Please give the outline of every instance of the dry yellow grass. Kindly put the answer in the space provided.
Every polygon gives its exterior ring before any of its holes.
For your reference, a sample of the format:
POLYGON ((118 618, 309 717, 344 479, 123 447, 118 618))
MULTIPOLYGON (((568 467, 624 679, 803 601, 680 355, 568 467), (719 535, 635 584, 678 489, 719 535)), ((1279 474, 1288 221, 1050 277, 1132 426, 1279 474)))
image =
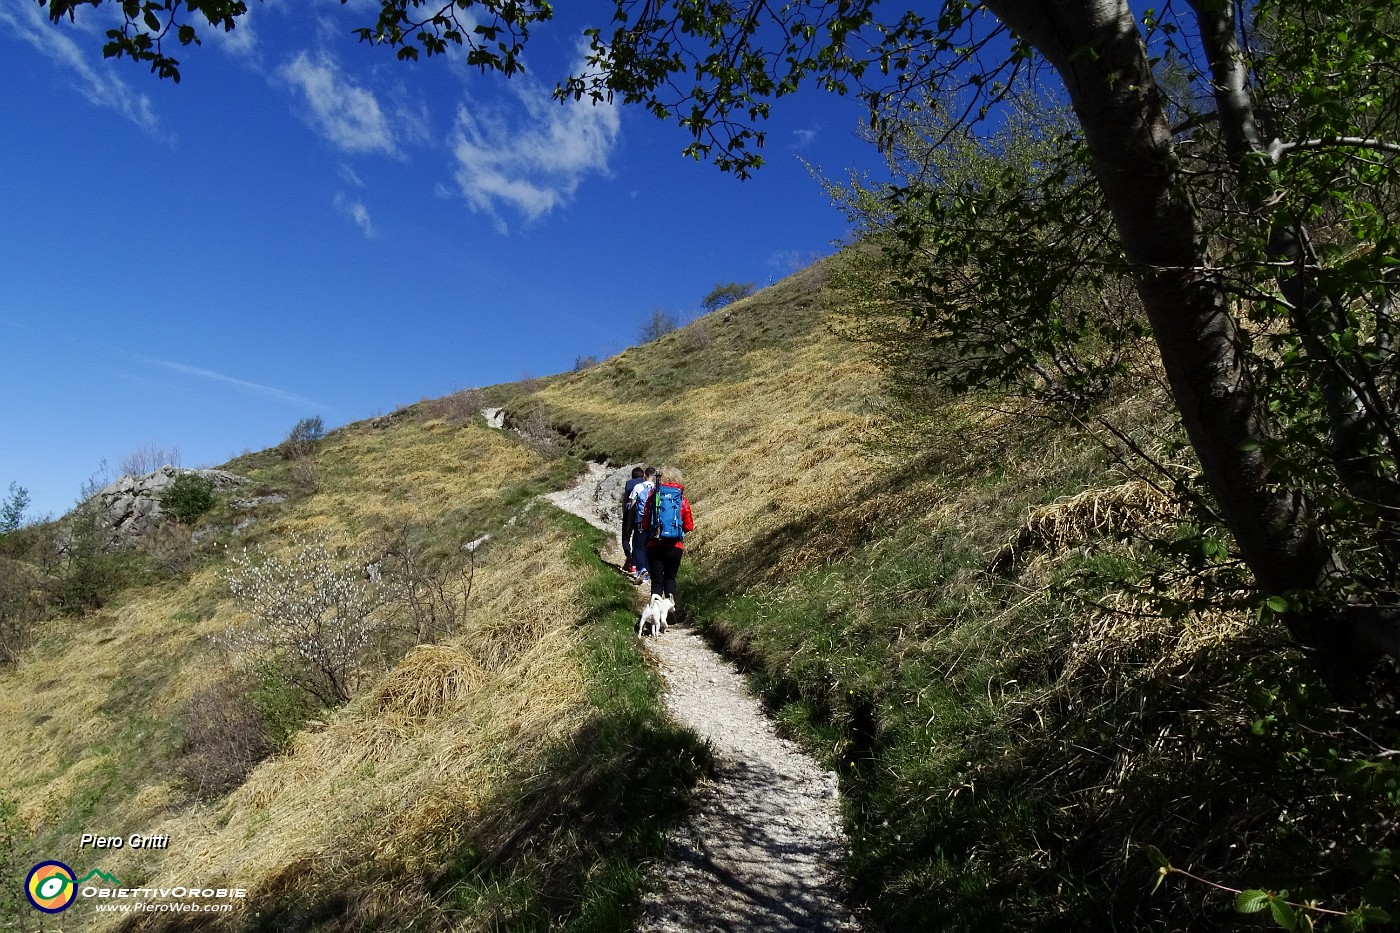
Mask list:
POLYGON ((1098 536, 1138 532, 1178 518, 1178 504, 1159 487, 1141 480, 1132 480, 1112 487, 1090 489, 1031 510, 1022 526, 992 561, 993 570, 1006 572, 1017 564, 1026 562, 1037 553, 1053 553, 1098 536))
MULTIPOLYGON (((657 409, 667 422, 678 427, 679 441, 660 455, 683 471, 698 526, 686 549, 701 566, 753 559, 762 540, 787 524, 806 524, 816 517, 851 505, 852 488, 870 479, 869 453, 862 442, 874 424, 865 401, 876 372, 871 364, 852 358, 848 346, 819 327, 806 337, 778 351, 766 350, 744 354, 736 367, 747 375, 735 381, 719 381, 658 398, 657 409)), ((587 379, 560 382, 542 391, 538 397, 562 418, 577 422, 604 421, 623 427, 637 420, 637 409, 600 392, 587 379)), ((770 572, 787 573, 830 552, 826 545, 788 550, 770 572)))
POLYGON ((500 432, 472 423, 459 427, 440 421, 422 422, 406 419, 390 429, 378 430, 365 424, 328 439, 316 455, 316 467, 325 477, 320 490, 267 531, 275 536, 343 528, 356 532, 430 521, 441 513, 468 506, 491 495, 541 463, 540 456, 500 432))
POLYGON ((126 851, 106 860, 103 867, 126 880, 123 872, 145 883, 167 886, 194 881, 241 886, 256 894, 286 885, 302 870, 319 877, 376 859, 424 867, 469 824, 476 809, 498 788, 500 778, 550 741, 576 729, 588 712, 577 662, 578 600, 571 598, 578 581, 563 557, 568 538, 558 533, 521 543, 519 551, 503 551, 479 568, 478 592, 491 595, 473 606, 460 638, 450 643, 414 649, 361 698, 331 718, 323 730, 301 733, 285 753, 264 763, 218 808, 156 813, 139 831, 169 834, 172 847, 155 860, 126 851), (554 596, 549 609, 521 626, 502 621, 522 618, 521 590, 510 584, 520 566, 528 566, 536 588, 554 596), (484 655, 493 661, 489 670, 477 660, 484 655))
MULTIPOLYGON (((208 641, 239 618, 218 565, 201 570, 183 587, 172 584, 127 592, 115 605, 82 618, 48 623, 34 652, 0 678, 0 795, 18 801, 22 823, 45 844, 44 857, 65 859, 82 871, 98 866, 129 883, 228 884, 258 892, 288 884, 304 869, 313 877, 373 858, 423 864, 456 836, 508 773, 553 739, 575 730, 588 711, 576 649, 580 619, 577 572, 566 563, 567 535, 552 531, 535 536, 505 536, 479 554, 471 603, 455 640, 413 650, 317 732, 302 732, 285 752, 263 763, 222 806, 191 806, 169 772, 170 726, 192 696, 218 674, 219 657, 208 641), (77 850, 80 832, 169 834, 168 850, 77 850)), ((324 490, 254 526, 257 538, 271 544, 314 531, 348 542, 389 523, 420 523, 494 495, 540 463, 539 456, 494 430, 407 421, 391 430, 354 429, 339 435, 318 454, 324 490)), ((97 914, 73 914, 66 923, 102 927, 97 914)))

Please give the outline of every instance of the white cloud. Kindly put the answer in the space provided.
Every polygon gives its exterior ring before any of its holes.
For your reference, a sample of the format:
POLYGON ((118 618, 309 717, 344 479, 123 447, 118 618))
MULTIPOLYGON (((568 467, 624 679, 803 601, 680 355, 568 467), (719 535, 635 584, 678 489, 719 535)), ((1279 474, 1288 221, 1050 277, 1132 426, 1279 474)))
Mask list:
POLYGON ((799 150, 805 149, 811 146, 815 141, 819 133, 819 128, 815 126, 814 127, 797 129, 792 132, 792 148, 799 150))
POLYGON ((333 200, 333 204, 339 212, 348 217, 360 227, 366 238, 372 238, 375 234, 372 222, 367 207, 361 202, 350 198, 342 193, 338 193, 333 200))
POLYGON ((327 54, 321 53, 313 57, 302 51, 290 62, 279 69, 279 76, 301 92, 308 107, 310 122, 325 138, 342 151, 396 153, 396 144, 389 123, 374 94, 352 83, 327 54))
POLYGON ((126 60, 104 64, 100 69, 89 60, 89 53, 102 42, 98 32, 85 28, 86 22, 80 13, 76 25, 63 22, 56 24, 49 22, 46 9, 29 0, 0 0, 0 26, 69 71, 79 92, 95 105, 114 110, 146 131, 158 135, 159 121, 148 97, 135 91, 115 72, 115 68, 131 64, 126 60), (79 45, 66 32, 76 28, 83 37, 84 45, 79 45))
POLYGON ((572 101, 562 104, 551 99, 549 93, 520 80, 516 85, 517 110, 507 115, 499 111, 472 112, 460 106, 450 141, 455 162, 454 179, 471 208, 498 218, 498 208, 507 208, 532 221, 570 200, 585 176, 605 173, 620 130, 620 116, 616 106, 572 101))
POLYGON ((210 25, 201 18, 196 23, 200 38, 206 46, 216 46, 235 58, 248 60, 255 57, 260 47, 257 31, 254 27, 255 12, 259 8, 255 5, 249 7, 249 11, 237 19, 234 30, 225 31, 221 25, 210 25))

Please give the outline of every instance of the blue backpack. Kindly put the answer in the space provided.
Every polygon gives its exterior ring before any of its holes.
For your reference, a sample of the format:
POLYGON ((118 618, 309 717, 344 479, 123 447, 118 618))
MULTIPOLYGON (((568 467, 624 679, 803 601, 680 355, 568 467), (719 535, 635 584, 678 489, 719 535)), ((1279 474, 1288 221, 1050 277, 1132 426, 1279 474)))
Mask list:
POLYGON ((648 481, 639 483, 632 492, 629 506, 632 510, 632 520, 639 525, 642 520, 650 492, 654 487, 653 483, 648 481))
POLYGON ((683 539, 684 535, 682 519, 682 490, 674 486, 658 486, 651 496, 651 521, 648 538, 652 539, 675 540, 683 539))

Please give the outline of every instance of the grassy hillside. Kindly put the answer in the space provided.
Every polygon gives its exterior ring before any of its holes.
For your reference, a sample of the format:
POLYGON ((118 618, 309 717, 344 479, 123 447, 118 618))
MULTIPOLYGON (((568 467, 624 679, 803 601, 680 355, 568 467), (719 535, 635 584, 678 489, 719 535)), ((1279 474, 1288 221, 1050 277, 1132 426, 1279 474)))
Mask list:
MULTIPOLYGON (((263 451, 227 465, 287 499, 246 514, 225 503, 200 520, 201 542, 176 532, 123 565, 126 576, 91 609, 48 607, 20 661, 0 672, 0 860, 15 883, 41 858, 109 872, 127 884, 226 883, 249 890, 233 913, 201 918, 223 929, 626 929, 639 875, 706 764, 705 749, 657 715, 657 680, 630 638, 632 589, 596 561, 599 533, 537 501, 538 493, 565 485, 588 458, 665 463, 683 469, 697 522, 682 571, 681 602, 716 643, 744 662, 786 730, 839 770, 843 781, 854 890, 888 929, 1197 929, 1238 923, 1229 895, 1174 874, 1157 893, 1148 847, 1220 885, 1285 889, 1345 909, 1392 898, 1397 771, 1380 750, 1397 747, 1382 721, 1333 708, 1269 622, 1220 612, 1156 616, 1135 587, 1154 571, 1140 539, 1171 532, 1178 519, 1163 496, 1110 461, 1101 445, 1062 424, 999 414, 982 400, 946 399, 923 451, 882 455, 878 370, 827 326, 842 297, 825 284, 829 261, 586 371, 484 391, 519 424, 550 424, 571 441, 567 454, 490 429, 448 403, 429 402, 333 433, 303 460, 263 451), (263 666, 238 664, 225 633, 249 622, 227 585, 242 549, 271 558, 309 539, 380 555, 384 577, 427 579, 466 609, 427 628, 401 604, 343 707, 320 710, 263 666), (168 835, 169 849, 95 852, 77 848, 81 833, 168 835), (274 749, 244 776, 199 766, 244 756, 257 737, 274 749)), ((43 532, 32 530, 0 554, 15 589, 51 597, 63 567, 45 566, 43 532)), ((129 929, 189 925, 189 917, 96 914, 67 913, 62 928, 129 929)), ((1161 403, 1148 388, 1110 403, 1119 424, 1150 427, 1161 403)), ((12 897, 0 910, 13 928, 36 928, 40 916, 12 897)))
MULTIPOLYGON (((18 893, 29 866, 45 858, 62 860, 81 874, 98 867, 130 887, 168 888, 192 883, 245 888, 249 898, 219 923, 231 929, 545 928, 562 921, 602 929, 637 884, 637 860, 654 853, 688 786, 705 764, 705 750, 657 715, 657 682, 630 638, 632 589, 596 563, 597 532, 534 499, 571 479, 576 462, 544 459, 508 436, 473 422, 457 426, 411 414, 382 427, 361 424, 329 436, 315 454, 315 492, 291 480, 288 463, 271 451, 229 465, 290 499, 258 511, 254 525, 233 535, 228 513, 207 520, 221 540, 194 547, 190 570, 120 591, 101 609, 46 620, 20 663, 0 673, 0 798, 8 804, 4 855, 8 890, 18 893), (243 620, 227 586, 226 547, 275 553, 300 536, 321 534, 340 541, 410 543, 425 565, 465 561, 460 545, 490 532, 469 566, 449 568, 470 572, 470 597, 455 630, 431 645, 386 638, 383 662, 366 666, 353 701, 341 709, 319 709, 266 671, 239 671, 218 640, 243 620), (250 710, 285 731, 279 749, 228 793, 202 794, 200 761, 238 754, 250 710), (168 836, 168 849, 80 849, 81 834, 168 836)), ((189 924, 189 916, 100 914, 84 903, 61 916, 63 928, 140 929, 189 924)), ((42 918, 11 896, 5 923, 26 930, 42 918)))
MULTIPOLYGON (((844 308, 819 266, 605 366, 559 380, 530 399, 593 454, 675 463, 684 469, 699 525, 680 588, 715 643, 745 661, 779 720, 842 774, 855 889, 890 929, 1191 929, 1274 921, 1237 915, 1232 894, 1173 871, 1156 894, 1162 860, 1227 888, 1279 891, 1341 911, 1396 904, 1394 857, 1400 773, 1383 749, 1396 747, 1395 720, 1382 710, 1338 710, 1277 624, 1252 612, 1215 609, 1191 572, 1194 557, 1173 502, 1080 426, 1022 415, 996 398, 944 398, 922 450, 885 456, 877 372, 823 324, 844 308)), ((1168 405, 1150 370, 1097 412, 1158 453, 1168 405)))

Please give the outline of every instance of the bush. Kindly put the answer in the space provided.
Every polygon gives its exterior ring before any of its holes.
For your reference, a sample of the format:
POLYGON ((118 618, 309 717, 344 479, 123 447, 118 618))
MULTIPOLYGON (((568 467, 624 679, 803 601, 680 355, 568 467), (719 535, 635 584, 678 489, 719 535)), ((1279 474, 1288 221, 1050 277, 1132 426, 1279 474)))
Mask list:
POLYGON ((452 425, 464 425, 470 423, 486 406, 484 393, 479 388, 470 388, 457 390, 442 398, 427 400, 422 403, 422 411, 428 419, 440 419, 452 425))
POLYGON ((407 617, 411 636, 416 644, 433 644, 442 638, 456 635, 461 621, 465 619, 474 581, 476 566, 475 551, 469 551, 469 563, 466 569, 456 569, 432 558, 418 538, 405 529, 386 542, 383 548, 385 566, 399 582, 392 591, 403 615, 407 617))
POLYGON ((314 460, 310 455, 293 457, 289 472, 292 483, 300 490, 309 494, 317 492, 320 488, 321 482, 320 472, 314 460))
POLYGON ((648 320, 644 323, 640 333, 641 339, 644 343, 653 341, 680 328, 680 322, 676 315, 664 309, 656 309, 648 320))
POLYGON ((0 505, 0 536, 16 530, 24 525, 25 521, 24 513, 30 503, 30 497, 27 489, 13 482, 9 486, 7 498, 0 505))
POLYGON ((49 583, 51 601, 62 610, 70 612, 99 608, 123 588, 143 582, 147 579, 148 563, 143 555, 110 549, 108 538, 111 531, 102 520, 95 501, 90 500, 72 513, 58 543, 59 557, 49 583))
POLYGON ((203 798, 219 797, 238 787, 257 764, 272 754, 276 748, 259 710, 236 681, 224 679, 207 685, 192 698, 181 713, 183 734, 182 753, 174 768, 196 796, 203 798))
POLYGON ((183 524, 191 524, 215 505, 214 487, 213 482, 206 477, 193 473, 185 473, 176 478, 161 497, 161 506, 183 524))
POLYGON ((536 409, 517 430, 526 446, 547 459, 556 457, 564 453, 565 441, 561 434, 551 425, 543 411, 536 409))
POLYGON ((317 443, 324 437, 325 431, 323 421, 319 415, 299 420, 279 447, 284 458, 292 460, 309 457, 314 450, 317 443))
POLYGON ((232 557, 226 581, 240 608, 254 618, 253 624, 226 632, 225 644, 251 668, 264 668, 287 684, 300 689, 328 707, 348 701, 387 624, 382 608, 391 589, 380 585, 377 569, 358 549, 337 555, 324 537, 306 541, 294 537, 291 553, 253 557, 246 550, 232 557))
POLYGON ((718 284, 702 299, 702 307, 707 312, 715 311, 745 297, 752 295, 755 289, 755 283, 731 283, 725 284, 718 284))
POLYGON ((167 465, 179 468, 181 459, 178 447, 164 448, 152 442, 148 442, 135 448, 122 459, 120 467, 123 474, 133 476, 142 476, 153 472, 167 465))
POLYGON ((42 613, 42 603, 37 570, 27 563, 0 556, 0 664, 13 663, 28 645, 33 625, 42 613))

